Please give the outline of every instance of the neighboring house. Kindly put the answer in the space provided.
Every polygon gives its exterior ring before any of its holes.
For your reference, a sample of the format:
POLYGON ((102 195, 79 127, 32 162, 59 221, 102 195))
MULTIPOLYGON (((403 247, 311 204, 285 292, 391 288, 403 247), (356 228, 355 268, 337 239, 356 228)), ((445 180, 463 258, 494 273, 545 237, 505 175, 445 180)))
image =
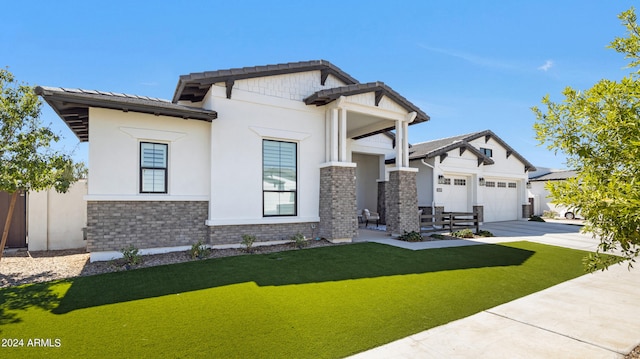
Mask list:
POLYGON ((555 212, 560 216, 569 219, 575 218, 577 214, 570 209, 563 206, 556 205, 552 203, 552 199, 549 192, 546 187, 549 182, 556 181, 562 181, 576 176, 576 171, 572 170, 550 170, 545 173, 536 173, 529 178, 530 186, 528 193, 530 199, 531 197, 533 204, 533 214, 539 216, 543 215, 545 211, 551 211, 555 212))
MULTIPOLYGON (((54 189, 21 194, 16 203, 6 248, 26 248, 30 251, 57 250, 86 248, 84 230, 87 220, 87 209, 84 197, 87 193, 87 180, 82 179, 72 184, 66 193, 59 193, 54 189)), ((4 192, 0 192, 0 234, 4 226, 4 220, 8 212, 10 196, 4 192)))
POLYGON ((198 241, 219 247, 239 245, 243 234, 255 235, 261 244, 278 243, 298 233, 322 237, 334 242, 351 241, 357 234, 357 208, 379 201, 381 187, 386 199, 387 230, 394 234, 419 229, 415 184, 417 170, 409 167, 408 150, 408 125, 428 121, 430 116, 382 82, 361 83, 331 63, 321 60, 194 73, 180 76, 172 101, 117 93, 40 86, 35 89, 68 125, 81 141, 89 141, 89 179, 87 199, 87 244, 93 260, 115 258, 123 247, 134 245, 148 253, 187 249, 198 241), (399 160, 394 168, 385 170, 385 159, 393 156, 399 160), (395 130, 395 141, 384 133, 395 130))
POLYGON ((456 212, 478 212, 480 221, 487 222, 514 220, 530 217, 530 209, 526 189, 527 173, 536 169, 533 165, 490 130, 462 135, 415 144, 409 149, 410 166, 419 169, 417 182, 418 204, 427 213, 456 212))

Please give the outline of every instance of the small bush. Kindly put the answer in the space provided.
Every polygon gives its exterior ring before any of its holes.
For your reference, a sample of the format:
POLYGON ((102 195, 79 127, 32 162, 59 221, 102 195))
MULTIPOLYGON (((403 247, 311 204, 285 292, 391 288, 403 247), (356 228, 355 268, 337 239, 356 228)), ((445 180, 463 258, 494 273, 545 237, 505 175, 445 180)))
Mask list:
POLYGON ((474 238, 474 234, 472 230, 468 229, 464 229, 456 231, 455 231, 450 234, 454 237, 461 238, 474 238))
POLYGON ((294 243, 295 246, 300 249, 307 245, 308 243, 305 237, 299 232, 292 236, 291 239, 294 243))
POLYGON ((252 235, 245 234, 243 235, 242 236, 242 240, 241 244, 245 246, 245 251, 249 253, 250 253, 253 251, 252 247, 256 239, 256 237, 252 235))
POLYGON ((405 231, 402 235, 397 238, 400 240, 410 242, 418 242, 423 241, 422 236, 419 232, 413 231, 409 232, 405 231))
POLYGON ((129 245, 129 246, 121 249, 121 252, 123 255, 124 260, 126 265, 136 265, 142 263, 142 257, 139 253, 139 249, 132 245, 129 245))
POLYGON ((201 241, 196 242, 198 243, 193 244, 189 252, 192 259, 201 259, 207 257, 210 253, 210 249, 205 246, 201 241))
POLYGON ((545 222, 545 221, 542 217, 534 215, 532 216, 527 220, 530 221, 541 222, 545 222))
POLYGON ((493 233, 492 233, 489 231, 483 230, 481 230, 477 232, 477 235, 483 237, 494 237, 493 233))
POLYGON ((559 216, 559 214, 557 212, 553 211, 544 211, 542 217, 544 218, 548 218, 552 219, 559 216))
POLYGON ((441 234, 431 234, 430 237, 433 238, 441 240, 446 239, 447 237, 441 234))

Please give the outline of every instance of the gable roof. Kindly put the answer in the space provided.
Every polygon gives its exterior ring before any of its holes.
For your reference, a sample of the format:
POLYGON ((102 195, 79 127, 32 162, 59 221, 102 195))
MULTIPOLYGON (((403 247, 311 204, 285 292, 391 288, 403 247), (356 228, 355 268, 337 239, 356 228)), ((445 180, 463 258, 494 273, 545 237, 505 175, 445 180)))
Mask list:
POLYGON ((549 173, 531 178, 530 177, 530 181, 544 181, 565 180, 577 176, 577 171, 573 170, 564 170, 562 171, 553 171, 549 173))
POLYGON ((224 82, 227 87, 227 97, 230 98, 232 86, 235 80, 278 75, 319 70, 321 73, 321 82, 324 86, 325 81, 329 74, 335 76, 346 84, 357 84, 357 80, 328 61, 324 60, 312 60, 314 61, 294 62, 261 66, 256 66, 195 73, 180 76, 172 101, 174 103, 183 100, 194 102, 198 102, 203 99, 212 84, 224 82))
POLYGON ((159 115, 210 122, 217 118, 217 113, 213 111, 171 103, 170 101, 156 98, 118 93, 89 90, 52 87, 35 86, 34 90, 36 94, 41 96, 65 122, 82 143, 89 140, 89 132, 88 111, 89 107, 94 107, 159 115))
POLYGON ((382 82, 370 82, 372 83, 355 84, 328 89, 319 91, 304 99, 305 104, 309 105, 314 104, 320 106, 328 104, 342 96, 350 96, 365 93, 375 92, 375 105, 378 105, 383 96, 388 97, 409 112, 416 112, 417 116, 413 123, 419 123, 427 121, 431 118, 419 108, 388 86, 382 82))
POLYGON ((535 167, 516 151, 494 133, 490 130, 487 130, 478 132, 425 142, 412 145, 409 151, 409 159, 414 160, 424 158, 432 158, 438 156, 445 156, 440 159, 442 160, 446 157, 448 152, 459 147, 461 155, 467 149, 478 158, 478 165, 482 164, 489 165, 494 164, 493 160, 485 155, 472 145, 469 142, 479 138, 485 137, 485 142, 492 139, 498 143, 507 150, 507 157, 512 155, 522 162, 525 166, 525 171, 534 171, 535 167))

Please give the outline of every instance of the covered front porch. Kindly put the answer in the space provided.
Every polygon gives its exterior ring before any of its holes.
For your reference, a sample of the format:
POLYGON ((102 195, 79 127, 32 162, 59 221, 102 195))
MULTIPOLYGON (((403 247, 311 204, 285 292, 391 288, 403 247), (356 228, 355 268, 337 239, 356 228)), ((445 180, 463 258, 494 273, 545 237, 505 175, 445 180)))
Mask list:
MULTIPOLYGON (((384 84, 377 82, 366 84, 359 84, 319 91, 304 100, 307 105, 325 106, 325 162, 320 167, 320 214, 319 235, 333 242, 349 242, 358 236, 358 211, 364 208, 359 208, 358 189, 358 174, 368 177, 366 181, 375 181, 377 190, 382 185, 383 196, 376 194, 376 212, 379 206, 380 197, 384 197, 384 209, 387 232, 394 234, 419 230, 417 211, 416 169, 409 167, 408 154, 408 125, 427 121, 429 117, 421 110, 384 84), (364 161, 371 162, 371 156, 375 156, 379 164, 377 170, 366 174, 362 171, 358 171, 358 166, 364 167, 364 161), (386 168, 383 161, 389 157, 396 158, 396 165, 392 168, 386 168), (381 134, 389 133, 393 131, 386 142, 381 134)), ((370 191, 360 191, 363 195, 372 194, 370 191)), ((360 198, 360 207, 365 200, 360 198)))

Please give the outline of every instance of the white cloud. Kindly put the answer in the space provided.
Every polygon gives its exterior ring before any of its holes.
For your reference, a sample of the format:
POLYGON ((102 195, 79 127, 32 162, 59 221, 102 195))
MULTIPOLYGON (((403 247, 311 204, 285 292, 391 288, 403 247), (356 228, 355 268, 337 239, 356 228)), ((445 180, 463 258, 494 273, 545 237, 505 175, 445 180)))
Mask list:
POLYGON ((538 69, 546 72, 547 71, 552 67, 554 66, 554 62, 551 60, 547 60, 543 66, 538 67, 538 69))

